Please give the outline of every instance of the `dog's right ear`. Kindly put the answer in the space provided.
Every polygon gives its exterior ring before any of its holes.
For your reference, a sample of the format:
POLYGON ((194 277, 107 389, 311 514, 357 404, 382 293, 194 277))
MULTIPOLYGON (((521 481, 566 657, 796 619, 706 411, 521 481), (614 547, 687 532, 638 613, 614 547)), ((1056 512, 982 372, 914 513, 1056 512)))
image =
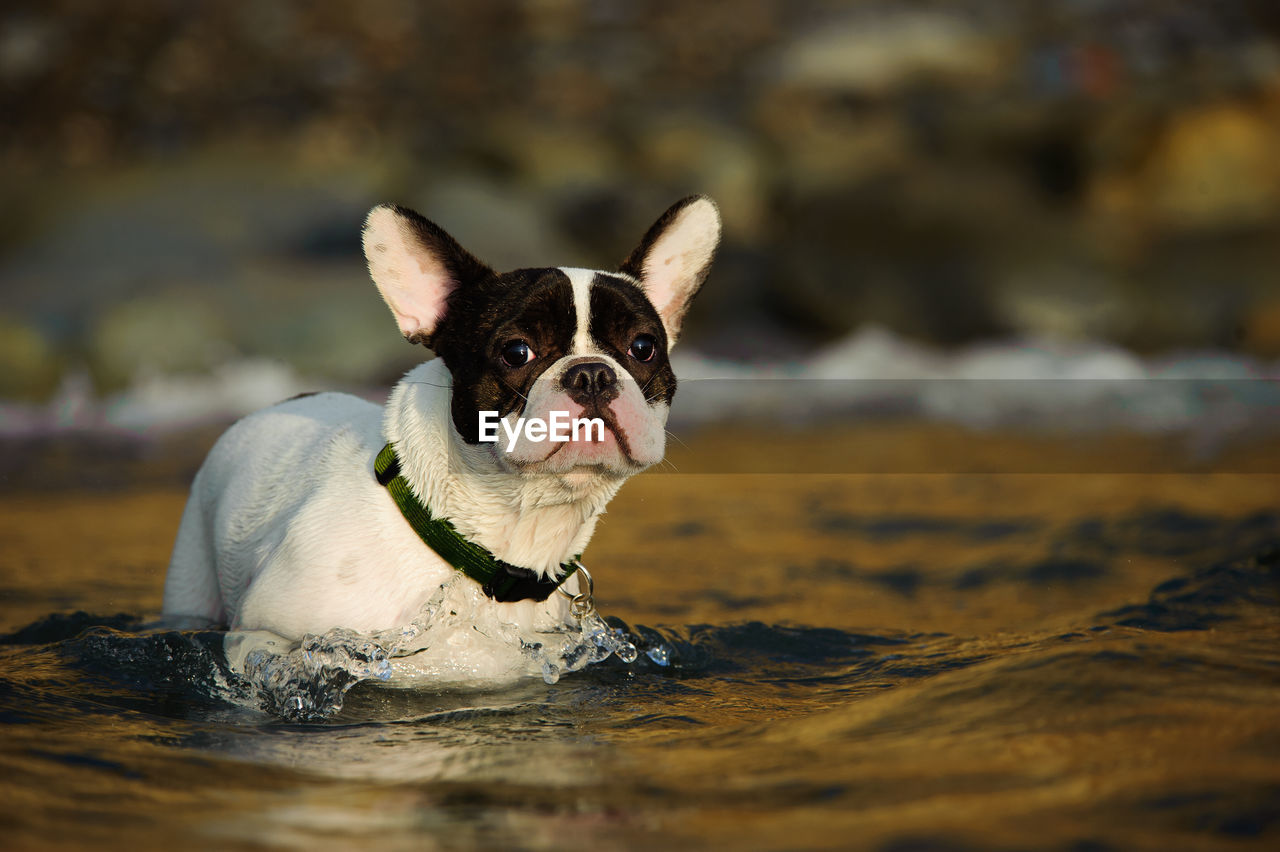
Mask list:
POLYGON ((385 302, 391 309, 405 338, 413 343, 430 344, 444 314, 450 294, 458 288, 493 274, 489 268, 465 250, 442 229, 412 210, 393 205, 380 205, 371 211, 365 221, 362 243, 370 274, 385 302))

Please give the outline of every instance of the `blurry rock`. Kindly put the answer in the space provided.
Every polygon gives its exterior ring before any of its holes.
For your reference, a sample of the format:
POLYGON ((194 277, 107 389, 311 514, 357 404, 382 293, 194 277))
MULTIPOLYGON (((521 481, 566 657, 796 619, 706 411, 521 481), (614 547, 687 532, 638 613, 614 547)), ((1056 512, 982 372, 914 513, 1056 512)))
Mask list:
POLYGON ((118 390, 145 378, 205 374, 246 358, 271 361, 311 380, 317 387, 374 386, 431 356, 423 347, 406 344, 360 263, 291 262, 247 262, 228 275, 217 287, 198 285, 157 290, 110 307, 95 325, 88 352, 91 368, 101 390, 118 390))
POLYGON ((110 306, 95 323, 89 342, 90 368, 101 390, 121 389, 143 372, 184 373, 207 371, 234 354, 229 326, 216 304, 203 293, 190 287, 177 287, 145 294, 110 306))
POLYGON ((1176 226, 1229 226, 1264 221, 1280 213, 1280 162, 1275 153, 1280 150, 1280 119, 1270 118, 1266 113, 1238 104, 1216 104, 1175 115, 1159 139, 1141 177, 1144 190, 1159 217, 1176 226))
POLYGON ((760 147, 741 130, 727 125, 710 121, 695 114, 677 114, 655 121, 639 141, 642 173, 663 184, 687 189, 677 191, 706 193, 712 196, 724 211, 724 226, 727 239, 747 242, 758 240, 763 234, 766 222, 765 202, 767 191, 763 157, 760 147))
POLYGON ((11 86, 20 85, 48 70, 54 63, 65 36, 58 21, 20 14, 7 14, 4 27, 0 34, 0 80, 11 86))
POLYGON ((5 312, 39 318, 47 336, 61 344, 74 344, 98 324, 98 314, 144 290, 178 281, 194 287, 198 282, 218 291, 232 288, 237 268, 247 260, 284 255, 329 256, 342 253, 358 263, 360 223, 376 194, 372 188, 379 178, 374 167, 322 172, 295 172, 276 163, 227 151, 69 182, 38 198, 38 208, 25 212, 32 223, 24 240, 11 248, 0 267, 0 306, 5 312))
POLYGON ((1268 301, 1264 301, 1249 312, 1244 324, 1242 344, 1247 351, 1258 356, 1269 358, 1280 358, 1280 296, 1274 296, 1268 301))
POLYGON ((489 265, 504 270, 572 261, 573 252, 554 225, 554 217, 545 202, 533 193, 522 192, 513 185, 502 185, 475 174, 455 174, 433 183, 411 203, 418 211, 445 229, 467 249, 489 265))
POLYGON ((1099 254, 1110 258, 1118 264, 1133 265, 1139 264, 1148 249, 1154 224, 1149 221, 1145 197, 1137 181, 1126 175, 1102 174, 1095 177, 1088 186, 1084 205, 1086 212, 1084 223, 1099 254))
POLYGON ((922 78, 942 80, 959 85, 996 78, 1003 69, 1002 53, 989 31, 982 31, 961 16, 938 11, 909 11, 891 12, 881 8, 826 27, 813 34, 796 39, 785 47, 778 61, 778 75, 784 82, 807 87, 881 94, 922 78))
POLYGON ((912 163, 912 148, 908 129, 901 115, 891 110, 867 106, 854 109, 821 93, 783 88, 772 92, 758 105, 757 120, 766 137, 778 152, 776 167, 778 180, 791 191, 802 192, 824 191, 863 184, 877 177, 905 171, 912 163))
POLYGON ((203 274, 217 276, 229 259, 219 237, 193 221, 205 213, 203 193, 194 189, 188 177, 160 190, 152 176, 138 180, 87 182, 73 196, 70 192, 56 193, 46 206, 34 211, 41 227, 9 253, 0 269, 0 291, 8 309, 42 317, 58 317, 59 323, 50 332, 76 339, 85 333, 94 313, 135 292, 143 281, 189 281, 203 274))
POLYGON ((784 224, 779 235, 779 276, 771 291, 784 316, 801 325, 833 335, 845 333, 861 324, 878 323, 910 336, 956 345, 1007 331, 993 301, 967 224, 939 217, 921 217, 919 209, 903 208, 899 191, 870 190, 810 196, 788 200, 778 216, 784 224))
POLYGON ((635 193, 629 195, 621 185, 612 187, 580 188, 556 193, 554 207, 555 222, 558 229, 582 251, 582 263, 603 268, 616 267, 632 248, 638 237, 634 231, 632 213, 637 202, 635 193))
POLYGON ((62 371, 63 360, 39 331, 16 318, 0 316, 0 399, 44 400, 51 396, 57 388, 62 371))
MULTIPOLYGON (((708 283, 698 294, 684 322, 681 339, 711 354, 748 362, 781 360, 812 347, 808 329, 780 323, 775 289, 790 276, 779 271, 778 259, 774 253, 746 248, 732 241, 727 241, 720 246, 708 283)), ((726 207, 721 210, 727 220, 736 212, 726 207)))
POLYGON ((1114 339, 1143 353, 1182 349, 1236 348, 1240 344, 1242 324, 1250 305, 1266 294, 1276 292, 1276 269, 1280 268, 1280 242, 1275 231, 1240 228, 1203 228, 1178 231, 1168 230, 1152 243, 1147 257, 1132 281, 1124 281, 1132 305, 1124 318, 1126 325, 1116 328, 1114 339))
POLYGON ((225 305, 237 351, 252 358, 264 358, 290 365, 296 373, 313 379, 321 387, 377 385, 431 356, 425 348, 406 344, 362 264, 354 260, 342 263, 255 263, 244 270, 236 282, 236 297, 225 305))
POLYGON ((1064 263, 1048 258, 1037 264, 1011 269, 1002 276, 999 299, 1001 315, 1009 321, 1020 337, 1052 341, 1085 341, 1110 338, 1118 331, 1124 330, 1125 317, 1135 306, 1123 298, 1102 270, 1064 263))
POLYGON ((613 184, 624 171, 616 150, 605 137, 600 126, 590 122, 549 124, 543 121, 525 120, 509 115, 490 122, 481 139, 483 144, 498 160, 507 165, 521 182, 544 192, 554 192, 566 187, 575 188, 613 184))
MULTIPOLYGON (((1135 2, 800 3, 658 4, 570 0, 468 5, 375 0, 361 4, 132 4, 128 16, 88 2, 0 12, 0 163, 0 311, 33 334, 0 343, 28 364, 41 338, 57 352, 107 351, 111 381, 159 356, 112 328, 163 323, 126 318, 120 302, 179 283, 201 291, 223 325, 194 331, 225 336, 229 352, 285 359, 299 371, 350 381, 395 369, 425 353, 398 341, 359 266, 359 222, 370 204, 386 199, 418 207, 495 266, 614 262, 677 193, 709 191, 723 206, 727 239, 711 285, 695 304, 688 329, 717 333, 726 352, 764 338, 761 323, 816 343, 871 319, 938 343, 1013 330, 1067 337, 1104 333, 1143 349, 1244 343, 1269 352, 1268 287, 1273 291, 1280 209, 1280 65, 1274 0, 1228 0, 1214 4, 1135 2)), ((177 352, 175 364, 200 365, 206 356, 177 352)))

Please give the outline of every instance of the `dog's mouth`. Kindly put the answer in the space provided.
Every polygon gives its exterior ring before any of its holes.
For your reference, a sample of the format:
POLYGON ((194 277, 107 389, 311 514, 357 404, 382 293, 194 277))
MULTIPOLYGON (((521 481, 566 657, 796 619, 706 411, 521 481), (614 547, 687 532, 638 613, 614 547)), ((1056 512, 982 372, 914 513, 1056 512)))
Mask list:
MULTIPOLYGON (((665 407, 648 401, 628 374, 618 381, 614 392, 582 392, 576 387, 564 388, 562 379, 533 387, 521 408, 500 418, 500 430, 494 429, 495 412, 480 411, 480 441, 486 444, 499 468, 517 473, 578 474, 625 477, 636 473, 661 460, 665 447, 665 407)), ((604 391, 613 391, 613 386, 605 386, 604 391)))
POLYGON ((602 474, 618 474, 638 472, 646 466, 638 461, 631 455, 625 434, 619 427, 606 423, 605 439, 601 441, 574 441, 555 443, 547 454, 540 459, 532 460, 507 459, 524 472, 575 473, 588 472, 602 474))
MULTIPOLYGON (((540 463, 545 463, 567 448, 574 454, 591 456, 591 447, 607 450, 610 443, 614 449, 613 455, 620 456, 625 467, 638 469, 644 467, 633 457, 627 435, 610 408, 606 406, 593 406, 582 414, 583 419, 598 419, 604 423, 602 441, 573 441, 553 443, 553 447, 540 463)), ((597 468, 603 466, 597 461, 575 465, 575 467, 597 468)))
POLYGON ((610 406, 606 403, 587 407, 574 416, 590 426, 571 432, 568 440, 548 441, 530 446, 526 445, 523 452, 511 453, 503 440, 489 446, 499 464, 524 474, 540 473, 561 474, 631 475, 649 466, 635 457, 628 431, 610 406), (540 452, 527 452, 536 447, 540 452))

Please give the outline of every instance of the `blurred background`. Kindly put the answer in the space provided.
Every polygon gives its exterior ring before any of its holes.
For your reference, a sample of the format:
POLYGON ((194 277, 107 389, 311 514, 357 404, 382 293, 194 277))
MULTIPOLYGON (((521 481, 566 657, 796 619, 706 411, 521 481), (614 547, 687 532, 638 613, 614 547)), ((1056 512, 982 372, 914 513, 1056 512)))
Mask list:
POLYGON ((104 419, 127 429, 198 414, 202 407, 249 408, 309 386, 384 386, 425 354, 403 343, 362 268, 358 229, 369 206, 387 200, 418 208, 492 265, 616 265, 669 202, 692 191, 713 195, 726 218, 724 250, 685 335, 689 350, 728 363, 803 360, 875 328, 876 340, 956 352, 991 339, 1049 346, 1105 345, 1139 360, 1207 351, 1266 365, 1280 353, 1280 6, 1271 0, 1041 0, 738 0, 722 3, 620 0, 499 0, 495 2, 228 0, 217 2, 11 0, 0 13, 0 393, 0 426, 8 433, 104 419))
MULTIPOLYGON (((3 0, 0 24, 0 630, 0 760, 0 821, 10 848, 333 848, 517 848, 1236 849, 1280 830, 1280 0, 3 0), (669 203, 694 191, 714 196, 725 218, 723 250, 682 334, 667 463, 623 488, 587 551, 601 611, 635 625, 665 625, 676 670, 604 668, 495 699, 356 689, 339 726, 279 725, 227 705, 216 634, 151 631, 191 476, 228 420, 303 391, 346 388, 376 400, 427 351, 404 343, 364 269, 358 237, 367 209, 384 201, 416 207, 493 266, 616 266, 669 203)), ((335 668, 306 652, 320 695, 335 668)))

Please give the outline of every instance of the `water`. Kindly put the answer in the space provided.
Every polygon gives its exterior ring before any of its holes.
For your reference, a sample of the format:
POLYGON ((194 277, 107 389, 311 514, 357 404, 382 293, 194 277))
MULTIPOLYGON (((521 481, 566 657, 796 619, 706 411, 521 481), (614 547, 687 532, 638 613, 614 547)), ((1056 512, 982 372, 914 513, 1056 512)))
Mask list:
MULTIPOLYGON (((97 494, 78 489, 0 494, 5 639, 0 646, 0 815, 7 849, 65 846, 238 848, 867 849, 1155 849, 1274 848, 1280 833, 1280 479, 1275 474, 954 474, 646 475, 624 487, 587 554, 610 637, 636 646, 625 662, 586 632, 565 634, 520 658, 525 677, 508 689, 389 688, 379 675, 429 639, 430 623, 376 638, 338 632, 265 650, 253 666, 228 656, 222 631, 154 623, 163 569, 183 495, 181 487, 151 485, 97 494), (588 650, 554 673, 542 666, 588 650)), ((925 448, 939 435, 906 429, 897 440, 925 448)), ((721 444, 709 436, 689 444, 708 453, 721 444)))
POLYGON ((1149 601, 1111 612, 1068 634, 962 638, 944 635, 859 635, 832 629, 743 624, 658 631, 624 626, 646 650, 634 664, 609 661, 552 685, 536 681, 500 693, 431 694, 357 685, 339 713, 322 724, 287 725, 237 702, 213 632, 138 632, 135 625, 84 628, 92 617, 42 625, 3 649, 0 707, 9 730, 3 757, 39 794, 9 822, 19 841, 110 833, 115 845, 190 832, 207 843, 267 841, 288 847, 336 840, 397 848, 439 838, 443 846, 622 848, 668 843, 696 847, 712 838, 748 849, 854 845, 889 828, 882 848, 909 848, 909 842, 1070 848, 1222 842, 1275 836, 1280 810, 1277 630, 1280 551, 1269 550, 1252 559, 1217 565, 1156 590, 1149 601), (664 648, 665 666, 651 661, 653 648, 664 648), (77 814, 74 830, 57 815, 77 814))

